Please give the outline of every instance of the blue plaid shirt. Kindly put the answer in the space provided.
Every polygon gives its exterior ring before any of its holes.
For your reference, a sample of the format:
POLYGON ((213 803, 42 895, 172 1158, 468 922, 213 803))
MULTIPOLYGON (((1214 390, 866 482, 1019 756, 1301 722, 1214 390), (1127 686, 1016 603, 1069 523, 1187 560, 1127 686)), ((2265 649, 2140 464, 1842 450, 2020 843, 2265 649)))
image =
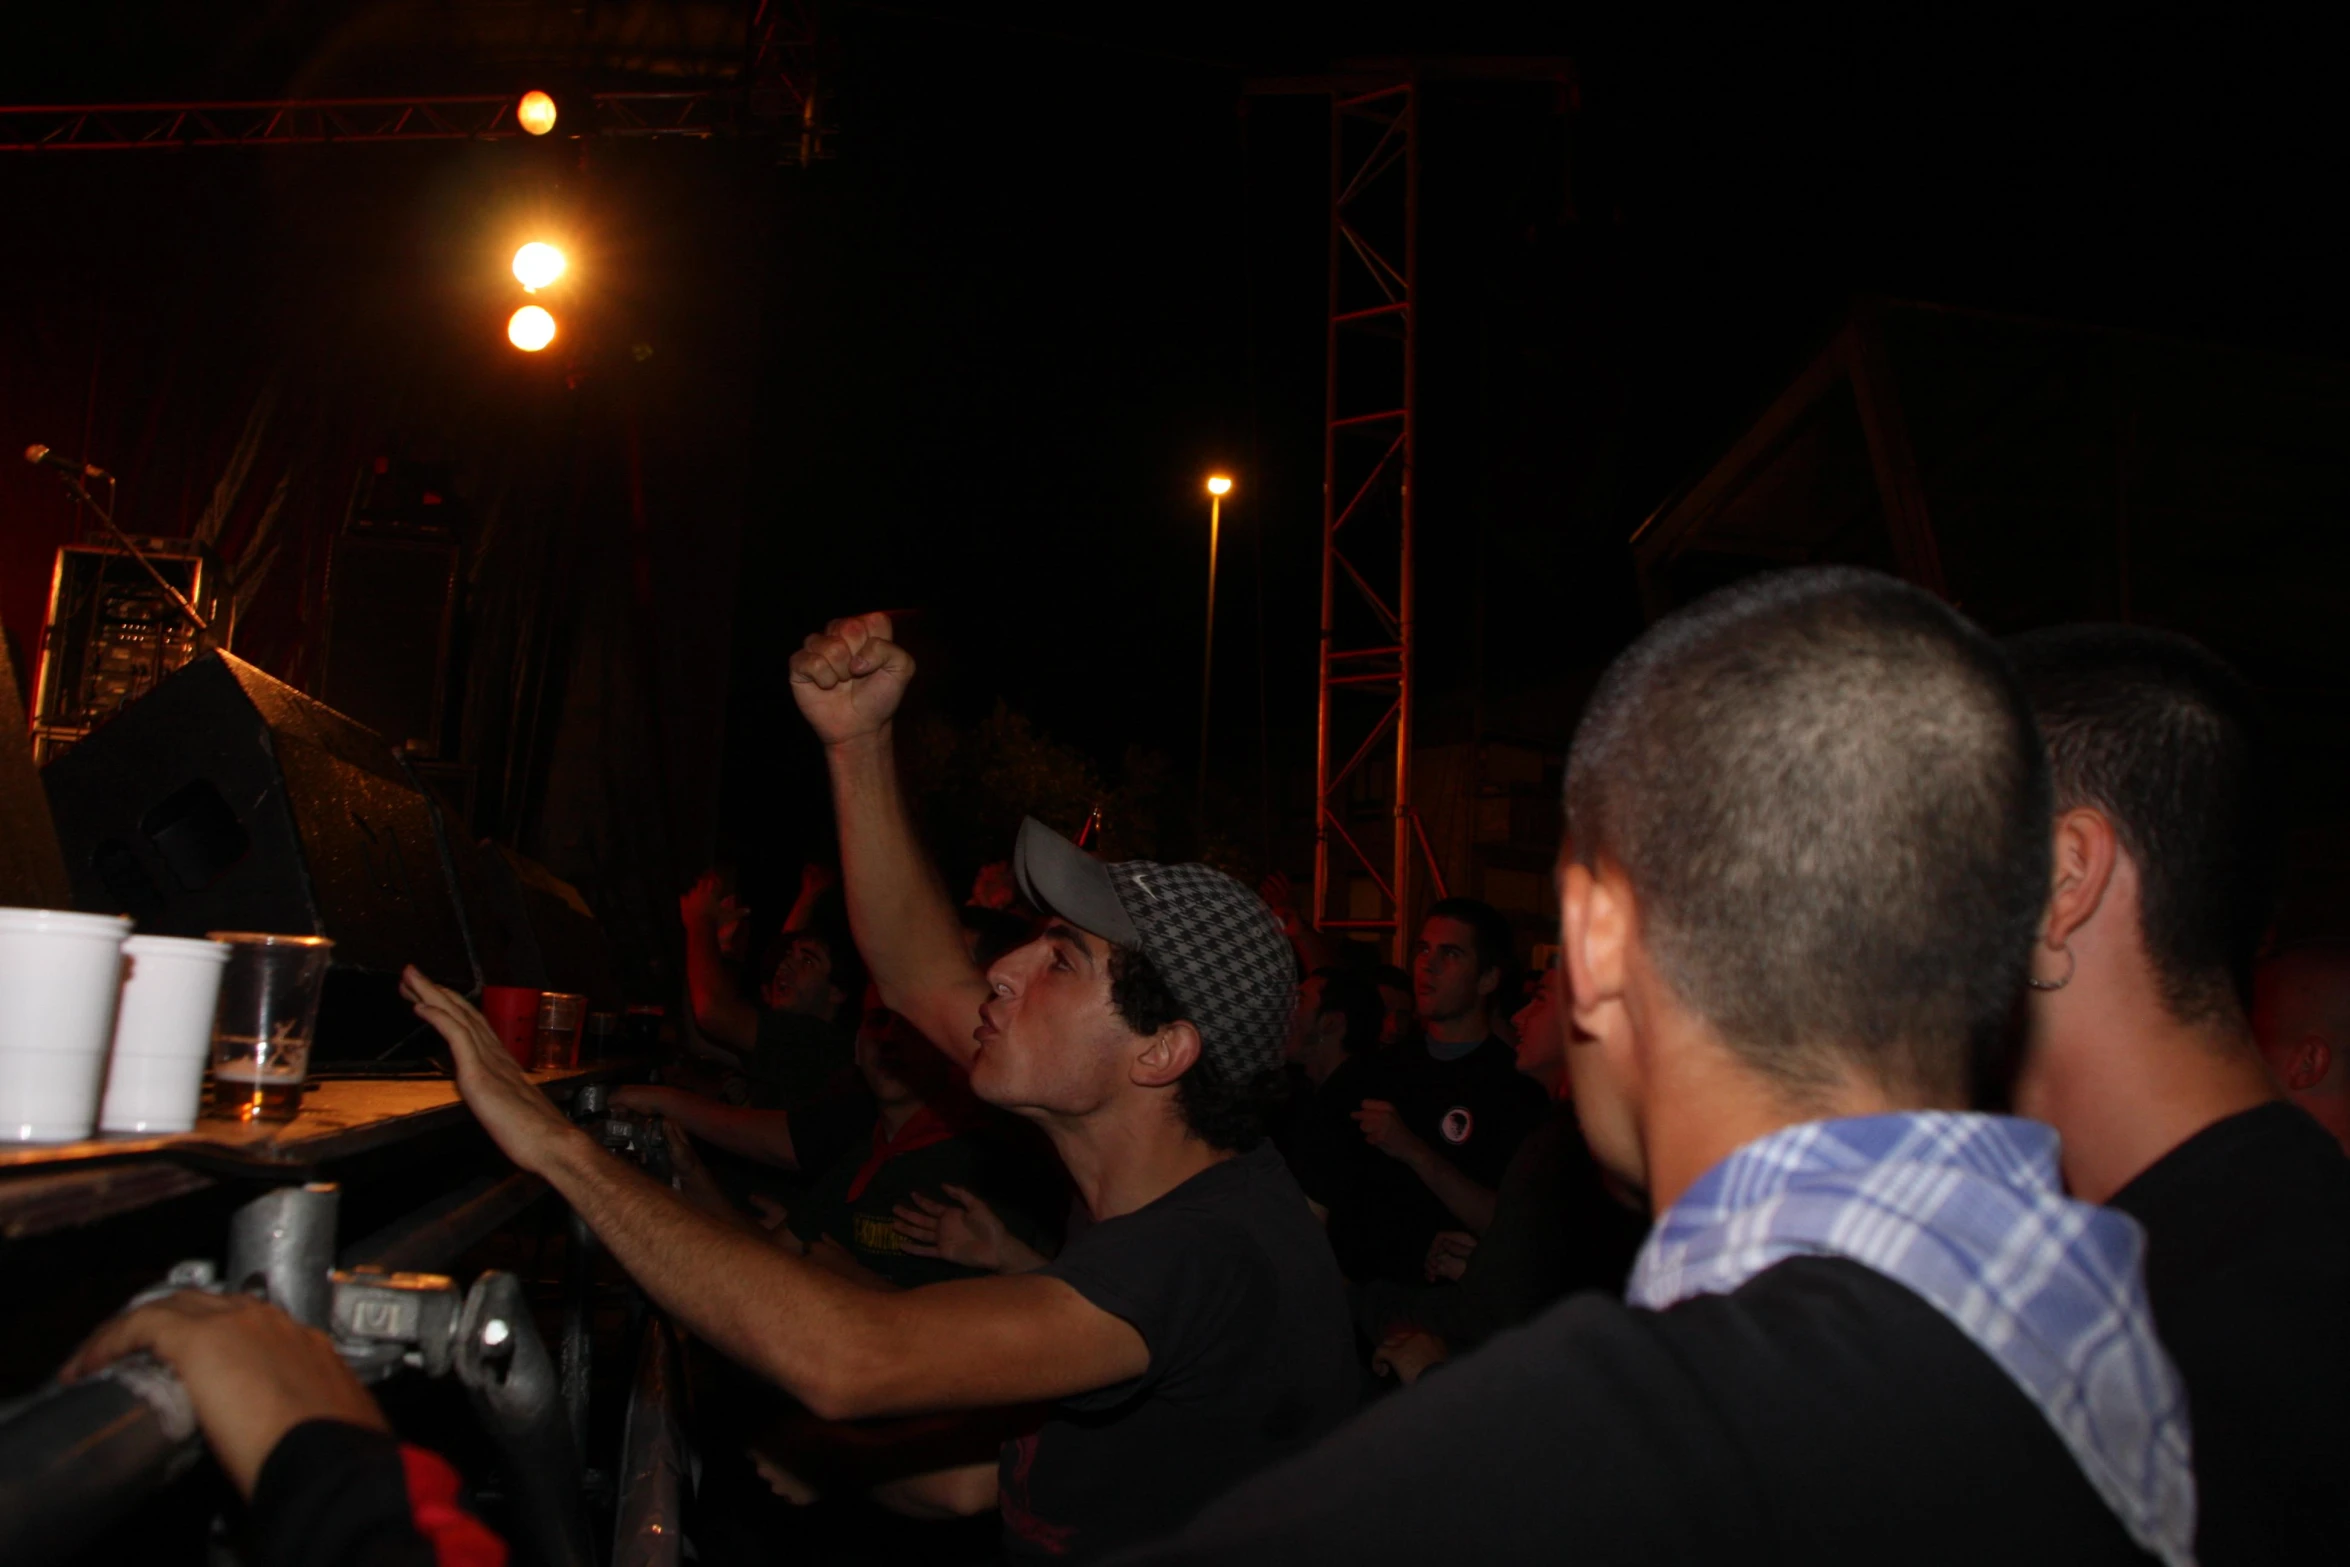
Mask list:
POLYGON ((1728 1293, 1780 1261, 1805 1255, 1846 1257, 1908 1288, 1937 1309, 1996 1361, 2045 1415, 2098 1493, 2141 1545, 2173 1567, 2192 1567, 2196 1504, 2185 1399, 2177 1374, 2157 1339, 2142 1277, 2143 1238, 2137 1223, 2120 1213, 2071 1200, 2060 1189, 2057 1134, 2040 1123, 1982 1115, 1926 1111, 1817 1122, 1789 1127, 1743 1146, 1703 1175, 1658 1222, 1638 1257, 1626 1294, 1633 1305, 1659 1310, 1695 1295, 1728 1293))

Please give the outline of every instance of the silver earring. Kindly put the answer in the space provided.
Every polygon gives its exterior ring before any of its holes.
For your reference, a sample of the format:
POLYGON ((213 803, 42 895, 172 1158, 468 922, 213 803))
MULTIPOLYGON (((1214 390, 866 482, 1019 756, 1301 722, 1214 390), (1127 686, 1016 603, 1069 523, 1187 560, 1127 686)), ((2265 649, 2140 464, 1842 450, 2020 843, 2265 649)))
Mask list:
POLYGON ((2027 975, 2027 984, 2031 989, 2044 992, 2053 992, 2062 990, 2071 982, 2077 968, 2077 957, 2068 946, 2059 949, 2067 956, 2067 966, 2062 976, 2054 981, 2044 981, 2027 975))

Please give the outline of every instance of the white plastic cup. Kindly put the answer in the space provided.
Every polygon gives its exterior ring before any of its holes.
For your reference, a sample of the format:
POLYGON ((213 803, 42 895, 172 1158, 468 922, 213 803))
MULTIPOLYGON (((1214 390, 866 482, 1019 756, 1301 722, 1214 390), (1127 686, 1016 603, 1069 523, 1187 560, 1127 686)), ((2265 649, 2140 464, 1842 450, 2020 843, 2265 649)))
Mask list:
POLYGON ((158 1134, 191 1131, 200 1105, 222 972, 231 952, 227 943, 161 936, 132 936, 122 944, 127 970, 119 1003, 99 1125, 103 1131, 158 1134))
POLYGON ((0 1142, 72 1141, 93 1132, 114 1022, 124 942, 132 926, 126 918, 35 909, 0 908, 0 1142))

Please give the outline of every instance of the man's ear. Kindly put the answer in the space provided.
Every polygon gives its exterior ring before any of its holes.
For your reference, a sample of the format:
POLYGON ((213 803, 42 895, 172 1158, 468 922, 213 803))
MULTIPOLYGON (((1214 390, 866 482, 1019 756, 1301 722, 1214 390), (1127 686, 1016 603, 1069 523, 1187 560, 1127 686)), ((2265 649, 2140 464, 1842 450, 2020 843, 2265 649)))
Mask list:
POLYGON ((2294 1092, 2302 1092, 2314 1087, 2325 1078, 2333 1063, 2333 1046, 2322 1034, 2309 1033, 2293 1043, 2283 1064, 2283 1086, 2294 1092))
POLYGON ((1196 1027, 1188 1021, 1177 1021, 1144 1038, 1141 1050, 1133 1059, 1131 1074, 1133 1082, 1146 1087, 1170 1086, 1199 1060, 1202 1044, 1196 1027))
POLYGON ((1498 965, 1480 972, 1477 988, 1477 993, 1480 999, 1490 997, 1497 988, 1502 977, 1502 968, 1498 965))
POLYGON ((2075 933, 2098 914, 2112 885, 2120 850, 2118 836, 2109 817, 2094 808, 2079 807, 2059 813, 2053 827, 2051 895, 2042 926, 2041 943, 2052 952, 2064 950, 2075 933))
POLYGON ((1578 861, 1565 862, 1560 873, 1562 957, 1566 968, 1562 996, 1577 1027, 1588 1035, 1599 1035, 1598 1018, 1609 1008, 1621 1003, 1626 984, 1632 925, 1629 890, 1618 877, 1603 878, 1578 861))

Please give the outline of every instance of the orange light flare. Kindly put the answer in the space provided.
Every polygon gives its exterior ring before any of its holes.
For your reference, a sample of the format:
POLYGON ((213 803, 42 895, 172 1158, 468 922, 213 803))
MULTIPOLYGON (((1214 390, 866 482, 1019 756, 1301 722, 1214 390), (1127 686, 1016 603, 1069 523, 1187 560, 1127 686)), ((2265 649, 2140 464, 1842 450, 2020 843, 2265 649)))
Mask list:
POLYGON ((1217 474, 1209 477, 1206 481, 1206 490, 1212 496, 1221 498, 1229 493, 1233 487, 1233 482, 1228 476, 1217 474))
POLYGON ((510 343, 524 352, 535 353, 547 347, 557 335, 557 322, 548 311, 537 305, 526 305, 515 311, 509 321, 507 332, 510 343))
POLYGON ((553 128, 557 118, 557 107, 551 96, 544 91, 532 90, 523 95, 517 105, 516 120, 529 135, 544 136, 553 128))
POLYGON ((532 241, 521 246, 514 255, 511 265, 513 276, 530 293, 550 286, 564 276, 567 269, 567 258, 559 248, 543 241, 532 241))

